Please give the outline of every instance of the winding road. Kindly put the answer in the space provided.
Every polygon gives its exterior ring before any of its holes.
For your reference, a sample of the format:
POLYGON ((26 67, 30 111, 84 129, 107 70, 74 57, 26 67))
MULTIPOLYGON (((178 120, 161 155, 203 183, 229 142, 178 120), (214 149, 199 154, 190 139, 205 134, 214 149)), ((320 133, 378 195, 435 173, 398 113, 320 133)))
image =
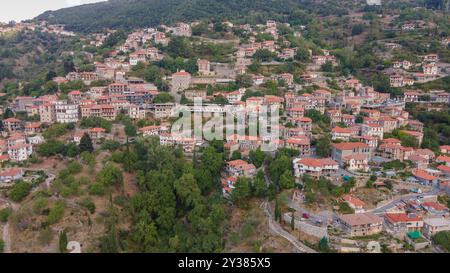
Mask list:
POLYGON ((390 209, 394 207, 398 204, 404 201, 406 201, 416 199, 420 197, 423 197, 431 195, 435 195, 439 193, 441 189, 435 188, 431 189, 433 190, 424 193, 418 194, 411 194, 399 196, 395 198, 389 202, 378 207, 370 210, 367 210, 367 212, 371 212, 375 214, 384 214, 386 210, 390 209))
POLYGON ((310 248, 302 243, 294 236, 288 232, 283 229, 280 224, 273 220, 274 218, 272 214, 271 209, 268 202, 264 201, 261 205, 261 208, 264 209, 268 219, 268 224, 269 230, 277 235, 282 237, 289 241, 299 252, 306 253, 318 253, 314 249, 310 248))

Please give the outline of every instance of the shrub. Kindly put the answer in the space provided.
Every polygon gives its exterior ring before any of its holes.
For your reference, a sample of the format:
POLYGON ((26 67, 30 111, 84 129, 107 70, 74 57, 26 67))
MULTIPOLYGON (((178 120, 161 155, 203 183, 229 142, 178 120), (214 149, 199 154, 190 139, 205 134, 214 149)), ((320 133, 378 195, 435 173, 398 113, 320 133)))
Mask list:
POLYGON ((81 201, 79 203, 81 206, 87 209, 88 209, 91 214, 95 213, 96 208, 95 204, 90 197, 86 197, 81 201))
POLYGON ((103 184, 96 182, 97 183, 92 183, 88 188, 90 194, 93 195, 104 195, 105 191, 105 188, 103 184))
POLYGON ((19 202, 23 200, 30 192, 32 187, 31 184, 27 183, 23 181, 20 181, 16 183, 12 188, 9 196, 11 200, 15 202, 19 202))
POLYGON ((51 208, 50 212, 49 212, 47 220, 50 225, 54 224, 58 222, 63 218, 65 210, 65 203, 61 201, 58 201, 53 208, 51 208))
POLYGON ((70 174, 76 174, 81 172, 83 168, 83 166, 79 163, 75 161, 70 162, 67 166, 67 170, 68 170, 70 174))
POLYGON ((11 212, 10 208, 6 208, 1 210, 0 211, 0 222, 6 223, 8 220, 11 212))

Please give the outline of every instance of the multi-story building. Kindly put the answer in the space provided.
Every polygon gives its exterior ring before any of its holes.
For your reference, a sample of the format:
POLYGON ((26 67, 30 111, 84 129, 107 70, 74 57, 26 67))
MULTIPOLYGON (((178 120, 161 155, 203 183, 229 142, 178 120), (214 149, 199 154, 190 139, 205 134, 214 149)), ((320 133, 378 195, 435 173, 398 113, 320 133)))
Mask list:
POLYGON ((172 76, 171 88, 172 92, 175 92, 182 91, 189 88, 191 81, 192 78, 190 73, 187 72, 183 70, 180 71, 175 73, 172 76))
POLYGON ((109 85, 108 88, 109 95, 124 95, 129 93, 130 91, 128 84, 116 82, 109 85))
POLYGON ((6 170, 0 171, 0 183, 4 183, 8 184, 15 181, 20 180, 23 178, 24 173, 23 169, 19 168, 11 168, 6 170))
POLYGON ((210 61, 202 59, 199 59, 197 62, 198 67, 198 71, 200 75, 203 75, 208 76, 214 73, 211 72, 211 65, 210 61))
POLYGON ((27 160, 29 158, 33 151, 33 148, 31 144, 16 144, 18 145, 14 145, 8 148, 8 153, 9 157, 11 160, 19 162, 27 160))
POLYGON ((9 132, 14 132, 18 131, 22 129, 22 121, 16 118, 12 117, 10 118, 5 119, 1 122, 3 123, 3 127, 9 132))
POLYGON ((423 65, 423 73, 426 75, 437 75, 438 73, 438 68, 436 64, 432 62, 433 63, 427 63, 423 65))
POLYGON ((360 142, 341 142, 343 143, 338 143, 332 144, 332 159, 335 160, 340 163, 341 166, 343 166, 345 162, 345 157, 349 156, 350 155, 358 154, 365 155, 369 160, 371 157, 371 150, 368 144, 367 144, 360 142))
POLYGON ((378 139, 382 140, 383 138, 384 130, 383 126, 382 126, 378 124, 363 124, 361 128, 361 134, 364 135, 380 138, 378 139))
POLYGON ((74 123, 78 122, 79 118, 79 108, 78 104, 70 104, 65 101, 59 101, 55 104, 56 122, 61 123, 74 123))
POLYGON ((363 154, 350 154, 352 155, 348 155, 343 158, 344 165, 344 167, 345 165, 347 170, 356 171, 365 171, 365 172, 369 171, 369 161, 368 156, 367 156, 363 154))
POLYGON ((178 23, 172 30, 174 36, 183 36, 188 37, 192 36, 192 31, 190 25, 185 23, 178 23))
POLYGON ((183 148, 184 152, 189 152, 187 153, 193 152, 196 144, 196 140, 194 138, 173 136, 172 134, 161 134, 160 137, 160 143, 161 145, 172 146, 180 146, 183 148))
POLYGON ((338 126, 332 129, 332 140, 338 140, 349 141, 350 139, 353 135, 353 131, 349 128, 342 128, 338 126))
POLYGON ((173 103, 158 103, 153 105, 153 113, 155 118, 167 118, 172 116, 174 112, 175 106, 175 104, 173 103))
POLYGON ((297 158, 293 160, 294 172, 296 177, 300 177, 307 174, 317 177, 324 175, 336 174, 339 168, 339 164, 335 161, 328 158, 297 158))
POLYGON ((346 234, 352 237, 363 236, 367 236, 377 234, 381 232, 383 228, 383 219, 375 214, 368 212, 365 213, 347 214, 339 216, 339 221, 343 229, 346 234))
POLYGON ((438 218, 432 218, 424 219, 424 223, 423 234, 428 237, 430 238, 437 233, 443 231, 449 231, 450 229, 450 221, 446 219, 441 217, 436 217, 438 218))
POLYGON ((247 162, 239 159, 240 160, 234 160, 227 162, 226 169, 230 176, 239 176, 252 177, 256 175, 256 168, 254 165, 247 162))
POLYGON ((387 231, 391 233, 398 234, 398 233, 403 234, 409 232, 421 230, 424 224, 422 217, 416 214, 410 213, 411 214, 403 213, 386 213, 385 216, 385 227, 387 231))
POLYGON ((81 117, 83 118, 96 117, 100 117, 109 120, 113 120, 116 118, 116 114, 117 112, 115 107, 111 105, 107 104, 87 104, 89 105, 85 105, 81 106, 81 117))
POLYGON ((286 142, 286 147, 300 151, 299 152, 299 156, 309 156, 311 153, 310 141, 309 137, 305 136, 295 136, 297 137, 292 137, 287 139, 286 142))

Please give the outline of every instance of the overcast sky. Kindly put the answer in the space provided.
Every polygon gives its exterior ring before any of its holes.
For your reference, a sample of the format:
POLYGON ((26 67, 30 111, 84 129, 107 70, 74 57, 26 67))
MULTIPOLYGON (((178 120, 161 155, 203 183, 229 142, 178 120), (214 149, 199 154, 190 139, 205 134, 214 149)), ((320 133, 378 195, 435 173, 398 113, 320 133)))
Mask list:
POLYGON ((45 11, 50 10, 56 10, 61 8, 84 4, 105 1, 103 0, 0 0, 0 22, 8 22, 12 20, 18 21, 33 18, 38 15, 45 11))

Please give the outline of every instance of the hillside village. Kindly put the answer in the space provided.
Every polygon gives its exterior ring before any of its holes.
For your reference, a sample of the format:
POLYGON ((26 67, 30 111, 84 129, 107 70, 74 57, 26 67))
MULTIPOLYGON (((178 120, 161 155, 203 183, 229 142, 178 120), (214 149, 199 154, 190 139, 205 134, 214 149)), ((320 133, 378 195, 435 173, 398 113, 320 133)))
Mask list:
MULTIPOLYGON (((220 201, 232 207, 225 210, 234 215, 237 210, 254 210, 261 203, 262 218, 283 230, 285 234, 269 228, 264 232, 287 238, 282 244, 289 245, 291 239, 299 242, 298 252, 448 252, 435 235, 441 232, 450 232, 450 140, 445 132, 433 131, 429 118, 448 125, 450 98, 448 79, 450 73, 449 40, 445 36, 439 44, 439 52, 398 54, 403 48, 394 38, 377 40, 373 54, 381 57, 385 64, 375 69, 380 81, 368 81, 351 71, 336 73, 344 65, 341 50, 328 46, 310 46, 305 38, 309 25, 294 26, 268 19, 264 25, 236 24, 229 21, 217 23, 187 22, 135 30, 126 34, 113 30, 79 37, 84 48, 100 49, 106 44, 112 45, 112 50, 101 53, 83 52, 85 69, 74 65, 63 75, 49 73, 54 90, 45 94, 23 94, 19 96, 3 93, 0 151, 0 205, 5 219, 3 234, 28 234, 24 230, 36 230, 17 215, 29 213, 17 208, 22 204, 46 203, 33 218, 55 215, 59 205, 67 209, 53 222, 46 221, 45 232, 61 234, 70 223, 68 208, 74 209, 80 223, 89 218, 83 210, 98 206, 89 213, 97 216, 114 207, 121 207, 117 215, 126 214, 125 205, 108 205, 108 199, 130 198, 144 187, 145 174, 139 172, 138 153, 142 143, 167 147, 196 166, 205 160, 217 160, 206 149, 214 147, 223 154, 223 161, 209 180, 218 179, 220 201), (236 132, 212 141, 201 138, 174 135, 171 129, 179 114, 179 107, 200 116, 204 125, 214 116, 241 111, 247 120, 266 106, 276 107, 280 114, 279 124, 269 128, 278 132, 276 140, 269 135, 252 136, 236 132), (109 192, 100 184, 109 174, 124 185, 114 184, 109 192), (268 142, 276 144, 277 150, 266 152, 260 148, 268 142), (444 82, 445 88, 434 88, 434 82, 444 82), (214 32, 222 32, 221 38, 211 38, 214 32), (440 112, 447 120, 439 120, 440 112), (200 106, 195 104, 199 99, 203 102, 200 106)), ((33 22, 2 28, 0 33, 44 31, 62 37, 79 35, 45 22, 33 22)), ((40 246, 13 238, 3 238, 7 251, 54 251, 55 237, 40 246)), ((420 20, 389 24, 394 32, 408 33, 431 27, 420 20)), ((86 251, 97 251, 96 244, 87 241, 72 227, 68 235, 80 241, 86 251)), ((95 235, 101 236, 103 230, 94 224, 95 235)), ((116 224, 125 230, 130 223, 123 221, 116 224)), ((181 187, 192 188, 187 179, 181 187)))

